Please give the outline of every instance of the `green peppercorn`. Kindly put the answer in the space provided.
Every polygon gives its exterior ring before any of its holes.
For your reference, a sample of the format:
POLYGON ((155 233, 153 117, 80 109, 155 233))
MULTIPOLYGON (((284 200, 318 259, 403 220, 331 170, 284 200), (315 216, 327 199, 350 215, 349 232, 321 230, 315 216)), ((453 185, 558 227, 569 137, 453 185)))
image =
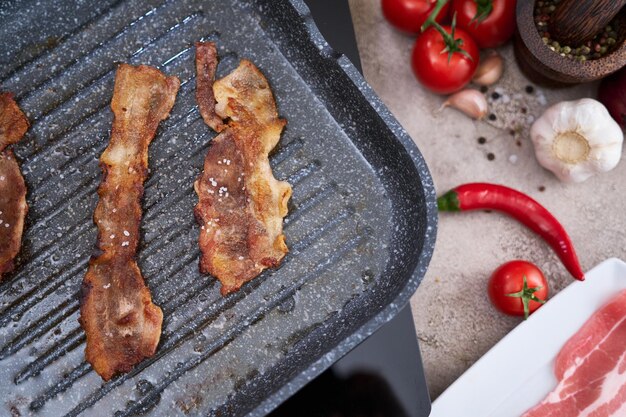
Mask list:
POLYGON ((570 54, 572 50, 571 49, 569 46, 564 46, 562 49, 561 48, 562 52, 566 54, 570 54))

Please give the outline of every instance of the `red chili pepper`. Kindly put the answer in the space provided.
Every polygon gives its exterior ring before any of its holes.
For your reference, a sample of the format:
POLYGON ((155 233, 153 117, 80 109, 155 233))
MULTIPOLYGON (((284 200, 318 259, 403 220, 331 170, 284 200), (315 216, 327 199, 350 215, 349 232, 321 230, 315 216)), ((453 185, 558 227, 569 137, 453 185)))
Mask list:
POLYGON ((446 193, 437 200, 439 211, 465 211, 483 209, 499 211, 509 215, 517 220, 542 237, 554 250, 572 276, 579 280, 584 280, 584 273, 581 267, 572 242, 564 228, 550 212, 536 201, 527 195, 513 189, 500 185, 485 183, 472 183, 459 186, 446 193))

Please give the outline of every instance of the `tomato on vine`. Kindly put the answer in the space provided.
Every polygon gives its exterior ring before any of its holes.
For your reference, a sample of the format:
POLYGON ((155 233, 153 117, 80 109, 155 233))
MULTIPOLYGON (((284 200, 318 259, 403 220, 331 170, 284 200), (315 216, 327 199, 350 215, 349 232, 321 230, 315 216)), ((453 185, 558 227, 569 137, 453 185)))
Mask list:
MULTIPOLYGON (((389 23, 398 29, 408 33, 416 34, 420 33, 421 28, 435 7, 437 0, 382 0, 381 5, 383 14, 389 23)), ((436 20, 440 22, 446 17, 449 5, 446 4, 437 14, 436 20)))
POLYGON ((459 28, 465 29, 476 42, 480 48, 491 48, 499 46, 503 44, 510 39, 514 32, 516 25, 515 10, 516 12, 516 0, 453 0, 451 9, 451 13, 456 14, 457 24, 459 28))
POLYGON ((427 88, 437 93, 448 94, 459 90, 469 83, 475 72, 479 62, 479 50, 476 44, 469 34, 463 30, 457 28, 454 17, 451 26, 441 26, 432 17, 446 4, 446 0, 438 0, 437 6, 422 28, 423 32, 416 40, 412 54, 412 68, 417 79, 427 88))

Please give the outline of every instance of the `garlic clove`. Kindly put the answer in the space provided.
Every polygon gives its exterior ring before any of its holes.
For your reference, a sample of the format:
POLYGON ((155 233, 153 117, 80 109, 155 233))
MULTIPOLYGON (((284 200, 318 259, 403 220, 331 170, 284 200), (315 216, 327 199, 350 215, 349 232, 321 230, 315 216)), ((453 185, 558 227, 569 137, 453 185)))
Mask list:
POLYGON ((493 51, 486 59, 480 61, 479 65, 472 80, 476 84, 483 86, 490 86, 497 82, 501 77, 503 73, 504 65, 502 57, 497 52, 493 51))
POLYGON ((447 107, 452 107, 475 119, 481 119, 488 113, 488 104, 484 94, 477 90, 473 89, 466 89, 449 96, 439 109, 440 111, 447 107))
POLYGON ((592 148, 589 156, 590 164, 592 164, 596 172, 606 172, 615 168, 620 162, 622 154, 622 143, 616 142, 602 146, 592 148))

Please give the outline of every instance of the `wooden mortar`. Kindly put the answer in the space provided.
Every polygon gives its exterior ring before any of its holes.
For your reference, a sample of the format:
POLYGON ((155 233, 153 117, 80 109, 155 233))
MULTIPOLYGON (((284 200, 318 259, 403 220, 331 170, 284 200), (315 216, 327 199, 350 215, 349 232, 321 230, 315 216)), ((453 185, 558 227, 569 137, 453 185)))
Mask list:
MULTIPOLYGON (((518 0, 516 14, 517 25, 514 42, 515 55, 519 66, 528 78, 538 84, 550 87, 561 87, 600 79, 618 70, 626 64, 626 8, 621 8, 617 14, 616 29, 620 43, 608 54, 598 59, 592 59, 582 62, 564 57, 551 50, 543 42, 534 22, 534 12, 536 0, 518 0)), ((564 22, 551 22, 551 27, 563 23, 565 28, 585 20, 590 20, 585 26, 592 29, 579 30, 568 39, 584 39, 592 30, 596 31, 592 36, 604 27, 602 23, 606 18, 605 14, 593 16, 579 15, 579 19, 567 18, 564 22)), ((606 0, 562 0, 561 7, 564 3, 575 10, 585 10, 582 3, 602 2, 606 0)), ((607 0, 614 3, 622 3, 626 0, 607 0)), ((559 10, 555 10, 554 17, 559 10)), ((550 28, 551 35, 555 36, 550 28)))

